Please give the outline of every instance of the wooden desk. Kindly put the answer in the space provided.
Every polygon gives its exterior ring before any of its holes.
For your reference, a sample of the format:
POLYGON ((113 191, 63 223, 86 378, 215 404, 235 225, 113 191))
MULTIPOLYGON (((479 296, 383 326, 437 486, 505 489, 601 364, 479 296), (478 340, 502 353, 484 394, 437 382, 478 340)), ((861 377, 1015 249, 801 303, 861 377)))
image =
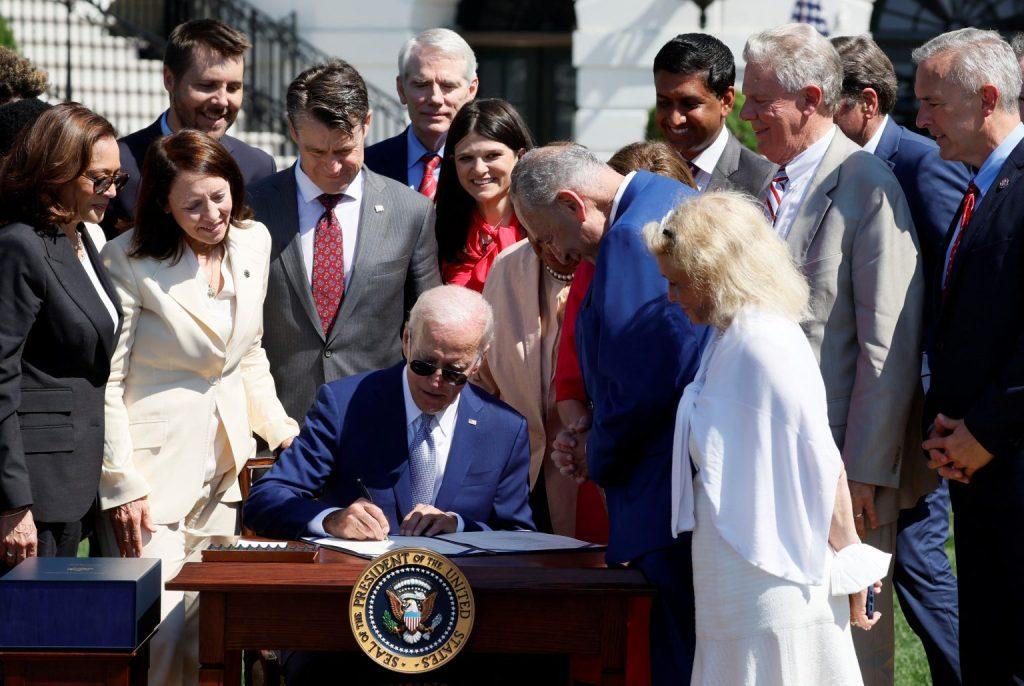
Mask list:
POLYGON ((3 664, 4 686, 30 686, 43 683, 47 686, 147 686, 149 663, 149 640, 155 634, 150 634, 135 651, 82 651, 8 650, 0 651, 0 660, 3 664))
MULTIPOLYGON (((648 607, 652 590, 637 570, 605 567, 602 551, 454 558, 469 580, 475 598, 476 618, 465 652, 491 653, 558 654, 600 657, 602 686, 624 686, 627 656, 627 615, 632 604, 648 607)), ((240 683, 241 650, 286 649, 360 653, 349 625, 348 604, 353 583, 370 561, 338 552, 322 550, 318 564, 208 562, 187 564, 166 588, 200 592, 200 683, 204 686, 240 683)))

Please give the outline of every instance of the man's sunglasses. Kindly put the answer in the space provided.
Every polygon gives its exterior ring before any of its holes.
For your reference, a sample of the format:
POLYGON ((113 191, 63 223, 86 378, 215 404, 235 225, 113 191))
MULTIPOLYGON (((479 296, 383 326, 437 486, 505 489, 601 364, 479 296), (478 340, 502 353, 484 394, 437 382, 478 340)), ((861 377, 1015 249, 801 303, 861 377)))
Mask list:
POLYGON ((123 190, 130 178, 129 172, 119 172, 119 173, 97 177, 86 175, 82 175, 87 179, 91 181, 93 185, 93 193, 97 195, 103 194, 113 185, 117 191, 123 190))
POLYGON ((427 377, 431 376, 440 368, 442 378, 450 384, 454 386, 460 386, 465 384, 468 380, 467 375, 460 371, 452 369, 438 367, 437 365, 421 360, 411 360, 409 364, 410 369, 419 376, 427 377))

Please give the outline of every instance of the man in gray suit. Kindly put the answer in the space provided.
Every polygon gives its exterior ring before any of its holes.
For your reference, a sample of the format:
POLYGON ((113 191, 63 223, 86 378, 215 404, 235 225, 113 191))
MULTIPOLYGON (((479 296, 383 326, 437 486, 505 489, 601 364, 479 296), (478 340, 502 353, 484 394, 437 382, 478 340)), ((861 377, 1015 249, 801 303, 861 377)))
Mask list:
MULTIPOLYGON (((807 278, 811 289, 810 314, 803 327, 819 359, 827 394, 829 420, 846 467, 858 529, 863 541, 891 553, 895 546, 896 522, 901 501, 914 503, 922 493, 910 494, 906 490, 935 488, 936 480, 916 479, 910 472, 927 469, 919 445, 920 421, 911 414, 920 386, 920 343, 924 288, 917 237, 902 187, 885 162, 846 138, 833 123, 833 115, 840 102, 843 71, 840 57, 829 41, 805 24, 789 24, 751 36, 746 45, 743 89, 747 99, 740 116, 752 122, 762 153, 780 166, 764 199, 767 214, 807 278)), ((869 634, 857 630, 853 638, 866 685, 892 684, 894 647, 891 585, 886 583, 876 606, 884 616, 869 634)))
POLYGON ((280 398, 290 417, 304 418, 321 384, 352 374, 392 366, 402 358, 401 337, 403 323, 419 294, 440 283, 434 232, 434 214, 430 201, 402 184, 372 172, 363 165, 364 141, 371 119, 365 83, 357 71, 345 61, 337 60, 305 70, 288 86, 287 105, 291 136, 299 148, 299 159, 293 167, 270 176, 250 188, 250 201, 258 219, 269 227, 273 245, 264 314, 263 341, 280 398))
POLYGON ((688 164, 699 191, 727 189, 741 190, 759 198, 765 191, 775 172, 776 165, 745 147, 728 130, 724 124, 735 103, 735 65, 732 53, 724 43, 708 34, 690 33, 678 35, 663 46, 656 55, 653 66, 656 95, 656 121, 665 138, 688 164))

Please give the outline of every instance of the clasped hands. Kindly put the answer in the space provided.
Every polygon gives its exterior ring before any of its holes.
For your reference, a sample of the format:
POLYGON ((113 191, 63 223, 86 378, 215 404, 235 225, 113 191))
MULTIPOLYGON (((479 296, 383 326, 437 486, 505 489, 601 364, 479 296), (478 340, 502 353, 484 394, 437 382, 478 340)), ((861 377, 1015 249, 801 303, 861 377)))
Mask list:
POLYGON ((963 419, 951 419, 942 414, 938 414, 929 432, 928 439, 923 442, 922 447, 928 454, 928 466, 933 469, 937 469, 940 475, 947 479, 969 484, 973 474, 991 461, 994 456, 980 444, 967 427, 963 419))
MULTIPOLYGON (((365 498, 359 498, 346 508, 332 512, 323 521, 324 530, 331 536, 351 540, 383 540, 388 536, 390 527, 386 517, 380 508, 365 498)), ((401 523, 399 534, 405 536, 433 536, 439 534, 457 532, 458 520, 454 513, 444 512, 430 505, 419 503, 410 511, 401 523)))
POLYGON ((591 425, 591 414, 586 414, 579 417, 575 423, 559 431, 552 444, 551 458, 563 476, 574 479, 577 484, 582 484, 588 480, 588 472, 586 456, 586 438, 591 425))

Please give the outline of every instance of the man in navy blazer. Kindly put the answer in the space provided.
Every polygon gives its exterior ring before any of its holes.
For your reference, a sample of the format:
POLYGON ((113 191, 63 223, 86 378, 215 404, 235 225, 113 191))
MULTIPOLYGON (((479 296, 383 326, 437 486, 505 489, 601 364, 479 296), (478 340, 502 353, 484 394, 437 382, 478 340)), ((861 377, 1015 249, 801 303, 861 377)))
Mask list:
POLYGON ((365 152, 365 165, 375 172, 393 179, 433 199, 440 170, 440 164, 449 127, 460 108, 475 97, 478 85, 476 59, 473 50, 459 34, 448 29, 436 28, 424 31, 408 40, 400 51, 398 59, 399 73, 395 80, 399 100, 406 106, 411 123, 401 134, 369 146, 365 152), (431 179, 425 178, 429 170, 431 179))
POLYGON ((1020 70, 1010 46, 995 32, 968 28, 939 35, 913 52, 916 68, 915 95, 921 103, 916 122, 935 136, 943 159, 960 161, 976 169, 929 281, 933 328, 928 354, 932 374, 925 407, 930 464, 949 480, 954 516, 960 614, 960 660, 964 684, 1024 684, 1024 586, 1020 583, 1024 558, 1024 265, 1024 130, 1017 104, 1022 82, 1020 70))
POLYGON ((215 19, 197 19, 178 25, 170 34, 165 52, 163 71, 164 85, 170 100, 170 106, 153 124, 119 139, 121 168, 130 175, 128 183, 111 203, 102 223, 106 235, 109 239, 117 235, 119 222, 133 217, 145 155, 153 141, 184 128, 197 129, 220 141, 238 164, 247 186, 273 173, 277 168, 270 154, 225 134, 236 118, 243 99, 244 55, 252 46, 244 34, 215 19))
POLYGON ((351 376, 322 386, 300 434, 250 493, 242 513, 246 526, 263 535, 292 539, 308 535, 326 535, 359 540, 382 540, 389 532, 418 535, 487 529, 534 529, 528 501, 529 438, 525 420, 508 406, 465 381, 479 365, 491 339, 494 325, 490 307, 477 292, 455 286, 439 286, 424 293, 413 308, 402 342, 407 362, 387 369, 351 376))
MULTIPOLYGON (((576 325, 577 350, 587 392, 593 403, 593 419, 589 434, 559 435, 559 443, 585 449, 589 477, 605 489, 610 523, 607 562, 638 567, 659 592, 651 617, 651 663, 654 684, 687 683, 691 671, 694 645, 694 615, 689 535, 674 539, 669 526, 671 450, 676 405, 683 389, 695 375, 707 328, 693 326, 679 309, 667 302, 667 283, 644 244, 641 232, 646 223, 659 221, 673 208, 697 192, 669 178, 641 171, 621 176, 580 145, 542 147, 526 153, 513 170, 511 192, 517 215, 531 238, 552 248, 562 261, 585 259, 595 264, 594 280, 581 306, 576 325)), ((576 456, 580 476, 585 470, 580 455, 576 456)))
MULTIPOLYGON (((844 72, 841 103, 834 120, 846 136, 886 162, 893 171, 907 199, 921 247, 924 273, 932 274, 940 258, 946 235, 970 178, 969 170, 960 162, 942 160, 937 143, 898 124, 889 117, 897 98, 897 76, 890 60, 868 35, 831 39, 841 58, 844 72)), ((949 532, 949 490, 944 480, 937 487, 914 502, 901 502, 897 519, 893 585, 907 621, 924 644, 934 686, 955 686, 961 683, 959 652, 959 618, 956 583, 944 546, 949 532)), ((925 312, 925 341, 929 336, 929 316, 925 312)), ((912 494, 922 490, 907 484, 912 494)))

